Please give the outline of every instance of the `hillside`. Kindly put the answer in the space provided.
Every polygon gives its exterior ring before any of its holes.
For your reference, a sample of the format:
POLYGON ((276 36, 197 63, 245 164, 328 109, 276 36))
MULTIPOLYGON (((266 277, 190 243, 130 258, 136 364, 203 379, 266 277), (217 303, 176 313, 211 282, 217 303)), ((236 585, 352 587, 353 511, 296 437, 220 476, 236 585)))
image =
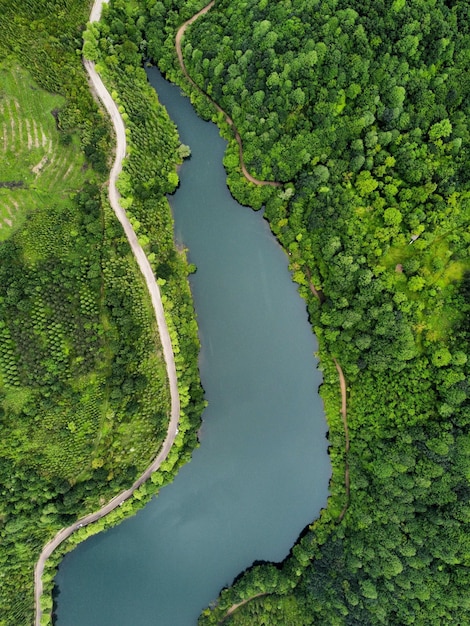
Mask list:
MULTIPOLYGON (((169 415, 169 393, 157 327, 145 285, 120 226, 106 201, 106 172, 114 150, 109 122, 93 99, 81 61, 82 34, 89 15, 90 3, 77 0, 17 3, 1 0, 0 125, 3 143, 0 158, 0 443, 0 625, 33 624, 33 568, 43 545, 59 531, 131 485, 153 459, 165 438, 169 415)), ((156 259, 165 272, 163 292, 175 315, 171 332, 178 349, 186 419, 177 449, 164 471, 120 510, 120 517, 135 511, 170 478, 176 466, 188 457, 195 444, 202 399, 197 374, 198 341, 187 280, 188 268, 184 257, 174 250, 170 209, 164 197, 175 185, 170 176, 180 159, 175 127, 154 102, 160 125, 152 130, 155 142, 163 138, 152 219, 138 233, 155 267, 156 259)), ((70 546, 97 530, 82 528, 70 546)), ((53 600, 45 598, 42 607, 49 610, 53 600)), ((52 572, 45 581, 50 593, 52 572)))

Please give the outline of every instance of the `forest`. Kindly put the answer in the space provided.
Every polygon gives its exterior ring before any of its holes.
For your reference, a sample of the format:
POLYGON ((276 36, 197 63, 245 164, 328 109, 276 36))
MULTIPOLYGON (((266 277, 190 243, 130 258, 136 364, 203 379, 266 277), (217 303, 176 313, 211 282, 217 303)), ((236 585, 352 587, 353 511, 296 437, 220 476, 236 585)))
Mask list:
MULTIPOLYGON (((142 65, 149 58, 187 91, 200 115, 216 120, 230 143, 224 160, 230 189, 240 202, 264 211, 272 229, 289 255, 292 274, 307 305, 313 329, 318 338, 333 472, 328 505, 303 533, 283 564, 256 564, 241 576, 200 616, 200 624, 339 625, 470 624, 470 577, 469 298, 469 191, 470 19, 468 3, 462 0, 284 1, 220 0, 188 29, 183 40, 184 61, 197 89, 182 74, 174 48, 176 29, 205 3, 180 0, 114 0, 101 23, 86 30, 84 53, 96 61, 125 116, 132 146, 121 183, 121 194, 170 304, 174 340, 180 348, 178 368, 185 403, 184 438, 163 471, 126 506, 130 511, 159 487, 196 444, 195 429, 204 399, 197 378, 197 338, 186 276, 191 268, 173 246, 171 216, 164 196, 179 184, 175 166, 184 155, 173 126, 147 87, 142 65), (242 137, 246 168, 258 179, 280 182, 283 187, 255 186, 243 178, 233 132, 207 95, 229 114, 242 137), (347 450, 335 358, 346 378, 349 445, 347 450)), ((73 150, 79 150, 84 165, 70 172, 56 194, 45 162, 36 179, 26 172, 0 181, 2 221, 1 272, 0 485, 0 625, 32 624, 32 567, 43 544, 61 528, 129 484, 147 462, 165 427, 166 411, 162 365, 155 357, 155 332, 144 289, 121 231, 101 192, 112 144, 108 124, 91 97, 79 57, 89 4, 78 0, 0 1, 2 71, 23 80, 2 81, 1 115, 27 110, 23 70, 29 74, 30 88, 48 108, 47 91, 64 98, 53 106, 53 128, 41 121, 47 145, 65 163, 76 162, 73 150)), ((27 144, 36 114, 24 113, 23 142, 27 144)), ((93 531, 81 528, 76 541, 93 531)), ((32 137, 42 145, 39 129, 32 137)))
MULTIPOLYGON (((43 546, 59 531, 130 486, 156 455, 166 435, 169 413, 169 391, 155 318, 145 286, 123 232, 107 202, 106 177, 114 151, 110 122, 92 97, 81 59, 83 36, 91 5, 83 0, 25 1, 0 0, 0 119, 4 149, 0 156, 0 620, 2 626, 32 625, 33 621, 33 568, 43 546)), ((131 155, 121 189, 129 207, 133 196, 133 224, 160 281, 178 368, 182 412, 179 438, 164 466, 116 512, 98 524, 80 529, 52 559, 44 577, 43 624, 50 623, 54 569, 63 553, 84 538, 136 511, 169 480, 197 444, 196 433, 204 403, 197 370, 199 344, 187 277, 191 270, 183 252, 174 249, 172 217, 165 194, 173 192, 177 183, 176 165, 182 161, 181 148, 174 125, 140 79, 132 86, 135 111, 148 109, 147 120, 130 124, 128 141, 131 155), (148 159, 149 150, 159 157, 148 159)))
POLYGON ((149 58, 187 91, 201 116, 214 119, 230 142, 225 159, 228 183, 237 200, 255 208, 263 207, 272 229, 288 253, 293 277, 306 301, 319 348, 324 380, 321 389, 327 415, 333 472, 327 509, 303 533, 283 564, 252 566, 202 614, 199 623, 292 625, 469 624, 470 478, 468 342, 469 336, 469 173, 470 39, 468 2, 456 0, 386 0, 359 2, 341 0, 219 1, 187 29, 183 42, 184 63, 197 88, 187 81, 179 65, 174 46, 176 28, 205 5, 181 0, 141 0, 133 5, 117 0, 110 7, 105 24, 94 32, 88 49, 107 65, 128 64, 149 58), (245 164, 255 178, 283 183, 282 188, 253 186, 242 175, 233 130, 207 99, 208 95, 231 117, 242 138, 245 164), (349 450, 341 418, 337 362, 346 376, 349 450), (227 615, 230 606, 242 602, 238 609, 227 615))

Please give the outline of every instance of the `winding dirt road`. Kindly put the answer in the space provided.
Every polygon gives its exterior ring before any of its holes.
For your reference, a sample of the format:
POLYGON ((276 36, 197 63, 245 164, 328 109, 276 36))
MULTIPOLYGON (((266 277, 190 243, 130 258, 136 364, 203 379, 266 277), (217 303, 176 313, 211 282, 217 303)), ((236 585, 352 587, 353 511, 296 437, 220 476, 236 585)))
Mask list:
POLYGON ((251 601, 259 597, 270 595, 270 592, 261 592, 257 594, 238 603, 232 605, 227 611, 223 617, 218 623, 218 626, 221 626, 231 614, 233 614, 237 609, 251 601))
MULTIPOLYGON (((102 508, 78 520, 73 525, 63 529, 44 547, 36 564, 34 573, 35 591, 35 626, 40 626, 41 616, 40 599, 43 591, 42 578, 45 562, 55 549, 76 530, 105 516, 133 495, 134 491, 144 483, 160 466, 166 458, 176 437, 180 412, 180 404, 174 355, 161 301, 160 291, 150 264, 125 213, 119 202, 119 194, 116 188, 116 182, 122 167, 122 162, 126 154, 126 142, 125 127, 117 107, 96 71, 93 62, 85 60, 84 64, 89 76, 93 88, 109 114, 112 120, 116 135, 116 150, 115 159, 109 178, 109 201, 125 232, 134 255, 145 280, 150 295, 158 326, 169 381, 171 400, 171 413, 167 434, 159 453, 142 475, 138 478, 130 488, 116 496, 102 508)), ((100 20, 102 6, 108 0, 95 0, 90 16, 90 22, 100 20)))
POLYGON ((243 151, 243 147, 241 137, 231 117, 205 92, 198 86, 190 76, 184 63, 181 44, 186 28, 202 15, 206 13, 213 7, 215 0, 212 0, 211 2, 188 20, 181 25, 177 32, 175 40, 175 46, 180 66, 184 74, 189 82, 213 104, 215 108, 225 116, 225 120, 233 129, 235 138, 239 147, 239 158, 241 167, 243 174, 248 181, 261 186, 266 185, 276 187, 282 187, 281 183, 273 181, 263 181, 255 178, 248 172, 244 162, 243 151))

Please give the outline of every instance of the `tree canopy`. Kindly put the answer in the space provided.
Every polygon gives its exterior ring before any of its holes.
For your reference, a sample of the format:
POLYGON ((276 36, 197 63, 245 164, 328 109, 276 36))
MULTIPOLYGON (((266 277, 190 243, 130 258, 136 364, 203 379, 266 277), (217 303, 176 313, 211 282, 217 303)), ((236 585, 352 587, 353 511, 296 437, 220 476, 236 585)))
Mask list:
MULTIPOLYGON (((329 506, 301 539, 279 571, 255 566, 220 596, 216 607, 203 613, 201 624, 218 624, 231 604, 268 592, 243 605, 226 620, 234 624, 452 624, 469 621, 468 584, 469 491, 468 484, 469 389, 468 354, 470 189, 469 184, 470 28, 467 2, 434 0, 393 1, 294 0, 278 3, 222 0, 187 29, 183 42, 184 62, 193 81, 231 116, 241 135, 247 169, 258 179, 284 181, 285 189, 263 189, 261 193, 241 178, 235 149, 230 146, 225 162, 232 193, 255 208, 263 204, 272 229, 289 253, 293 275, 308 303, 312 324, 319 339, 333 468, 329 506), (348 384, 349 451, 345 459, 345 438, 338 410, 338 383, 333 357, 341 363, 348 384), (339 521, 345 502, 344 467, 347 460, 351 490, 349 506, 339 521)), ((148 18, 145 33, 149 53, 164 70, 188 90, 201 114, 208 115, 208 103, 181 75, 173 53, 176 26, 201 7, 191 2, 145 2, 148 18)))

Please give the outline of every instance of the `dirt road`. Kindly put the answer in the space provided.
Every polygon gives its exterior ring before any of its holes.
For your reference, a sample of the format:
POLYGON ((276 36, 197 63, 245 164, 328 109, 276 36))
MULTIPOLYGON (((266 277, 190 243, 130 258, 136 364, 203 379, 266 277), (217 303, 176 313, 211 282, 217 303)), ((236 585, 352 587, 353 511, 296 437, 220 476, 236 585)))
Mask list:
MULTIPOLYGON (((350 448, 350 443, 347 410, 347 387, 345 377, 342 368, 337 359, 333 357, 333 360, 339 377, 341 397, 341 414, 345 436, 345 473, 344 477, 346 500, 345 504, 338 518, 338 522, 341 522, 349 506, 350 498, 350 475, 348 459, 348 455, 350 448)), ((321 290, 317 290, 312 281, 310 272, 308 268, 305 268, 306 273, 309 280, 309 286, 312 293, 319 301, 320 305, 324 302, 325 298, 323 293, 321 290)))
MULTIPOLYGON (((149 262, 125 213, 119 202, 119 194, 116 187, 116 182, 122 167, 122 162, 126 154, 126 142, 125 127, 117 107, 96 71, 93 62, 83 61, 93 88, 109 114, 112 120, 116 135, 116 150, 115 159, 109 178, 109 201, 125 232, 149 291, 157 322, 169 381, 171 398, 171 415, 166 438, 157 456, 146 470, 129 489, 119 494, 100 509, 82 518, 72 525, 59 531, 55 537, 44 547, 36 564, 34 576, 35 584, 35 625, 40 626, 41 619, 40 598, 43 590, 42 577, 46 560, 58 546, 76 530, 105 516, 126 500, 157 470, 168 455, 177 434, 180 411, 180 404, 175 363, 171 342, 164 314, 159 288, 149 262)), ((108 0, 95 0, 90 17, 90 21, 97 21, 100 19, 102 4, 108 0)))

